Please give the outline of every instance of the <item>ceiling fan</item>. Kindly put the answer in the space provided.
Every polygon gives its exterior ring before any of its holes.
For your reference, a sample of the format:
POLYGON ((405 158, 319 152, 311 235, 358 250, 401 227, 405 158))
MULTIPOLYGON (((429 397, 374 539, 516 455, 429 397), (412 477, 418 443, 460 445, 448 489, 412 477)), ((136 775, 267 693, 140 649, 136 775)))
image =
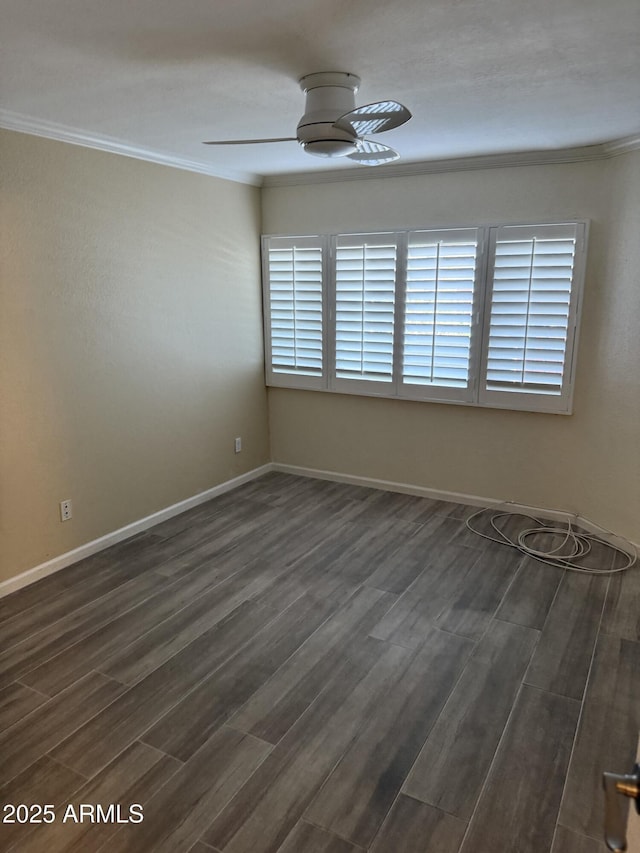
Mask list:
POLYGON ((353 74, 340 72, 321 72, 306 75, 299 80, 300 86, 306 95, 305 112, 298 124, 295 137, 241 140, 223 140, 204 142, 208 145, 229 145, 275 143, 291 141, 297 141, 307 153, 326 158, 346 157, 363 165, 377 165, 398 159, 400 155, 390 147, 367 138, 369 134, 377 134, 400 126, 411 118, 411 113, 406 107, 396 101, 383 101, 359 107, 355 107, 355 94, 361 82, 359 77, 353 74))

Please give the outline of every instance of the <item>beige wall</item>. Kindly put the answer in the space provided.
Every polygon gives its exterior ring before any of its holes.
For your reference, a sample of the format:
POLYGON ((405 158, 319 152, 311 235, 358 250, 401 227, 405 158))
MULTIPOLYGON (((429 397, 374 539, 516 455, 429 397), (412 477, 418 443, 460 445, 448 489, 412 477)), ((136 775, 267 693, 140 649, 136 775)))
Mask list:
POLYGON ((635 329, 640 312, 640 239, 640 154, 634 153, 605 162, 513 168, 268 189, 263 191, 263 224, 265 233, 297 233, 590 218, 591 231, 573 416, 549 415, 277 389, 268 390, 273 461, 572 511, 640 542, 640 337, 635 329))
POLYGON ((2 236, 0 263, 0 581, 268 461, 268 432, 263 370, 259 272, 260 194, 259 189, 21 134, 0 131, 0 225, 2 236), (73 500, 74 519, 60 523, 58 502, 68 497, 73 500), (243 453, 233 454, 233 437, 243 437, 243 453))
MULTIPOLYGON (((259 278, 260 191, 255 188, 0 130, 0 581, 269 461, 267 405, 263 379, 259 278), (71 497, 75 518, 63 525, 58 519, 58 502, 71 497), (243 435, 243 454, 232 453, 235 435, 243 435)), ((592 223, 574 415, 567 417, 274 389, 268 392, 274 461, 574 511, 640 542, 640 337, 637 333, 640 299, 640 151, 600 163, 508 169, 263 190, 264 231, 290 233, 587 217, 592 223)))
MULTIPOLYGON (((606 178, 609 189, 608 237, 605 250, 602 296, 598 303, 597 331, 590 341, 584 341, 584 349, 590 348, 593 390, 588 396, 588 422, 584 440, 584 449, 587 456, 592 447, 591 464, 585 466, 580 484, 586 506, 593 507, 592 514, 602 513, 616 529, 627 530, 630 538, 640 544, 640 334, 638 330, 640 319, 640 150, 615 158, 606 164, 606 178)), ((587 386, 590 380, 587 375, 583 380, 587 386)))

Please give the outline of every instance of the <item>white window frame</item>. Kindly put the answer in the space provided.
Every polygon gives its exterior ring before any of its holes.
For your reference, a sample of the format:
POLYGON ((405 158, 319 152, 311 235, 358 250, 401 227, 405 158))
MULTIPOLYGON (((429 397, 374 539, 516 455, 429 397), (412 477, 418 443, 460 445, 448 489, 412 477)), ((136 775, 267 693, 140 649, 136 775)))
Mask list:
POLYGON ((489 259, 486 281, 484 314, 486 321, 483 325, 482 352, 479 376, 483 379, 479 385, 478 405, 493 408, 567 414, 572 412, 577 345, 584 279, 588 221, 577 222, 540 224, 532 226, 519 226, 505 225, 490 227, 488 259, 489 259), (491 390, 485 387, 485 379, 487 372, 489 333, 495 264, 495 245, 502 231, 518 229, 523 239, 529 239, 543 232, 546 238, 567 237, 567 229, 575 226, 576 243, 568 321, 562 388, 559 395, 508 390, 491 390))
POLYGON ((288 236, 262 237, 262 270, 263 292, 264 342, 265 356, 266 384, 271 386, 312 390, 323 390, 327 389, 328 363, 327 328, 326 322, 327 310, 327 290, 326 283, 328 251, 328 237, 321 235, 307 235, 290 237, 288 236), (289 373, 274 370, 272 360, 271 321, 271 295, 269 283, 269 247, 273 241, 284 247, 321 248, 323 263, 322 307, 323 322, 322 376, 310 376, 293 372, 289 373))
POLYGON ((281 234, 263 235, 262 242, 265 378, 267 386, 396 399, 557 414, 572 414, 576 361, 583 294, 589 224, 587 219, 555 222, 521 223, 414 228, 397 231, 380 231, 291 236, 281 234), (496 237, 502 227, 520 227, 524 230, 576 226, 576 242, 562 392, 558 395, 490 390, 484 387, 487 362, 496 237), (474 305, 469 368, 469 385, 466 389, 408 383, 402 381, 407 248, 410 234, 425 232, 443 239, 471 232, 477 233, 477 253, 474 288, 474 305), (395 239, 397 248, 393 362, 393 374, 391 382, 378 382, 364 379, 336 377, 336 298, 335 261, 336 239, 345 237, 395 239), (268 252, 271 240, 290 241, 292 245, 322 246, 323 268, 323 375, 318 377, 275 372, 271 363, 269 276, 268 252))
POLYGON ((368 396, 397 396, 396 372, 398 343, 398 299, 400 275, 400 268, 403 262, 401 255, 402 249, 399 244, 397 232, 373 232, 365 233, 330 235, 330 261, 328 279, 328 302, 330 306, 329 345, 328 380, 330 390, 340 393, 357 393, 368 396), (371 247, 395 244, 396 253, 394 317, 392 368, 392 374, 389 382, 365 379, 338 377, 336 365, 337 314, 336 309, 336 255, 338 244, 340 239, 357 241, 361 239, 371 247))
POLYGON ((472 321, 468 387, 464 388, 406 383, 402 381, 402 367, 404 359, 404 315, 406 286, 402 288, 402 300, 400 321, 401 347, 401 356, 398 372, 399 394, 403 399, 409 399, 474 405, 477 388, 477 381, 480 359, 481 328, 483 307, 482 284, 486 262, 486 229, 482 227, 469 227, 467 228, 433 229, 416 229, 406 232, 404 252, 404 258, 406 263, 409 236, 413 234, 429 234, 436 241, 450 240, 474 233, 476 238, 477 248, 474 282, 473 317, 472 321))

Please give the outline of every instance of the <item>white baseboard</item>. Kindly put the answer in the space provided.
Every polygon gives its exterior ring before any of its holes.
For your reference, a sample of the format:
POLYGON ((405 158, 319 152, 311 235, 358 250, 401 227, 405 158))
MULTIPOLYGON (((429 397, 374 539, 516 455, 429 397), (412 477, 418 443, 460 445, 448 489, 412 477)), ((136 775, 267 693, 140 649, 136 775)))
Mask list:
POLYGON ((564 521, 571 519, 586 530, 595 534, 611 544, 628 551, 630 546, 640 553, 640 545, 630 542, 580 515, 565 511, 528 505, 470 494, 429 488, 416 485, 278 463, 268 463, 161 510, 43 563, 0 583, 0 598, 7 595, 141 532, 256 478, 272 471, 344 483, 480 507, 496 507, 508 505, 511 511, 524 513, 551 520, 564 521))
POLYGON ((441 500, 481 507, 508 507, 510 511, 529 515, 548 520, 566 522, 570 520, 587 531, 596 535, 613 545, 627 551, 630 545, 636 552, 640 552, 640 545, 629 541, 584 517, 571 512, 519 503, 458 492, 435 489, 409 484, 298 466, 276 463, 272 463, 271 469, 279 472, 344 483, 423 497, 435 500, 441 500))
POLYGON ((246 473, 217 485, 203 492, 172 505, 67 552, 0 583, 0 598, 18 590, 85 558, 93 555, 128 538, 146 530, 150 527, 158 524, 273 470, 272 464, 268 463, 246 473))
POLYGON ((480 506, 498 505, 503 502, 493 499, 489 499, 457 492, 440 490, 410 484, 336 472, 277 463, 272 463, 272 470, 284 473, 351 484, 375 489, 395 492, 433 499, 480 506))

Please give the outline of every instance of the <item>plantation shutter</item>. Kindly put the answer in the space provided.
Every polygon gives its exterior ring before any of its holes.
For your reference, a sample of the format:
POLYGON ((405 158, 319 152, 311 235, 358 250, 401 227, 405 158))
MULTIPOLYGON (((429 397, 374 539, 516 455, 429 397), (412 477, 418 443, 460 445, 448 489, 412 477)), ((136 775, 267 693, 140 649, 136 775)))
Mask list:
POLYGON ((395 290, 397 258, 397 240, 395 235, 368 235, 338 236, 335 245, 335 387, 358 380, 368 383, 369 390, 375 391, 376 383, 391 383, 393 378, 395 290))
POLYGON ((473 327, 475 310, 478 229, 457 229, 450 231, 423 231, 409 233, 407 253, 403 335, 402 382, 409 394, 419 392, 419 386, 425 387, 425 396, 432 398, 439 388, 444 389, 440 396, 451 399, 469 399, 473 327))
POLYGON ((574 333, 577 311, 576 261, 584 243, 584 225, 575 223, 566 225, 508 226, 495 229, 493 275, 487 304, 490 315, 481 401, 513 405, 506 398, 518 395, 532 399, 537 395, 550 398, 539 407, 559 411, 566 410, 568 405, 567 393, 571 371, 574 333))
POLYGON ((286 377, 289 385, 292 377, 297 377, 296 384, 301 387, 317 387, 323 379, 324 364, 323 305, 324 282, 323 275, 323 239, 319 237, 298 238, 264 238, 263 251, 264 276, 267 283, 265 290, 265 320, 268 349, 267 370, 269 379, 277 384, 278 376, 286 377))
POLYGON ((579 315, 584 274, 588 221, 525 225, 512 225, 297 237, 262 237, 262 248, 266 380, 268 385, 405 399, 456 403, 528 411, 570 414, 572 407, 579 315))

